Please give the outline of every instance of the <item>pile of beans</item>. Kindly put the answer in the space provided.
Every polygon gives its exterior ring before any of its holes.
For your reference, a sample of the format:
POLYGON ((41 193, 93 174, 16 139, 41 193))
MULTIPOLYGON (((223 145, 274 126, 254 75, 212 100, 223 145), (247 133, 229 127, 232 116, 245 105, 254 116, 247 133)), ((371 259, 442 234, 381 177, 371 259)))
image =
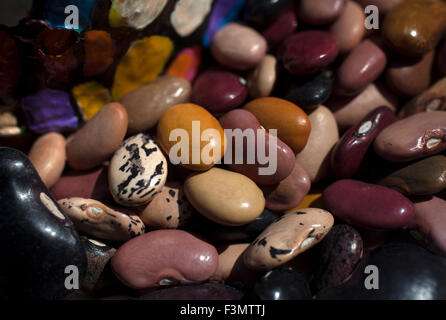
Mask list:
POLYGON ((0 19, 0 80, 0 182, 0 300, 26 299, 263 300, 357 299, 446 299, 446 37, 446 2, 438 0, 172 0, 98 0, 78 5, 82 15, 75 28, 66 27, 65 0, 48 0, 43 2, 23 1, 23 7, 0 19))

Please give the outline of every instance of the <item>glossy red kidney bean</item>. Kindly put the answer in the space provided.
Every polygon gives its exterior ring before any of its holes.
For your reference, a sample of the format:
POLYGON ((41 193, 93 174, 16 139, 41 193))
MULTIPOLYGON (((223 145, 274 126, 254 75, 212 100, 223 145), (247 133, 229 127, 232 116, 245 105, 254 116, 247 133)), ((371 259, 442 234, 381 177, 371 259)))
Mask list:
POLYGON ((355 226, 376 229, 396 229, 404 227, 411 221, 414 216, 415 209, 413 203, 407 198, 397 191, 378 185, 370 184, 355 180, 343 179, 334 183, 324 190, 323 195, 323 200, 326 208, 337 218, 355 226))
POLYGON ((298 25, 298 22, 293 9, 284 12, 276 18, 276 20, 269 26, 262 33, 266 40, 270 49, 275 48, 280 45, 283 41, 294 33, 298 25))
POLYGON ((56 200, 67 198, 77 197, 81 198, 92 199, 105 203, 113 201, 113 199, 108 188, 107 167, 100 167, 100 168, 88 171, 69 171, 62 176, 51 189, 51 193, 56 200))
POLYGON ((192 89, 192 102, 193 102, 205 108, 211 113, 216 114, 227 112, 241 105, 245 100, 248 94, 248 90, 246 86, 246 80, 235 74, 221 69, 213 68, 202 73, 195 82, 192 89))
POLYGON ((278 55, 286 69, 291 73, 295 75, 302 75, 314 73, 321 70, 335 60, 339 52, 336 39, 329 33, 324 31, 302 31, 286 39, 279 50, 278 55))
POLYGON ((341 65, 337 72, 335 81, 334 92, 339 95, 351 96, 359 93, 367 87, 371 83, 376 80, 383 71, 387 63, 387 59, 385 54, 375 43, 370 40, 364 40, 350 53, 341 65))
POLYGON ((446 113, 442 111, 434 111, 430 112, 421 112, 396 122, 384 129, 377 137, 374 143, 374 148, 377 154, 388 161, 395 162, 406 162, 417 159, 440 153, 446 149, 446 113))
POLYGON ((389 108, 384 106, 371 111, 362 121, 347 131, 332 151, 331 158, 331 170, 334 175, 339 178, 350 178, 357 172, 370 146, 373 142, 378 134, 388 126, 397 120, 395 113, 389 108))

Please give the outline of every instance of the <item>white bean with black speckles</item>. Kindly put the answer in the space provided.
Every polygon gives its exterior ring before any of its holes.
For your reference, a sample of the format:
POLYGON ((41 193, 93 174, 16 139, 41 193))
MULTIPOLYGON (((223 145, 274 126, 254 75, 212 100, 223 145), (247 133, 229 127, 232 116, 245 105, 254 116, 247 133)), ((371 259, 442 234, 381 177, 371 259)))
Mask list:
POLYGON ((167 175, 167 161, 159 147, 149 135, 142 133, 131 137, 124 141, 115 153, 111 160, 108 173, 110 190, 112 195, 116 202, 122 205, 131 207, 144 205, 150 202, 162 189, 166 181, 167 175))

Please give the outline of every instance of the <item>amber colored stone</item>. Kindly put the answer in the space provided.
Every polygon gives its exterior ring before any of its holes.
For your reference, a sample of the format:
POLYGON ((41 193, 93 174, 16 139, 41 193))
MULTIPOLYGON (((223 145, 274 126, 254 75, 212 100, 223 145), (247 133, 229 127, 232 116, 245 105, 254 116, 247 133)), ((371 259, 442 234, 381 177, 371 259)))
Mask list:
POLYGON ((304 148, 308 140, 310 134, 311 128, 310 120, 302 109, 292 103, 282 99, 269 97, 256 99, 247 104, 244 108, 254 114, 261 124, 266 130, 277 129, 277 136, 284 142, 297 154, 304 148))
POLYGON ((181 146, 185 149, 189 150, 188 155, 184 154, 182 148, 172 153, 181 160, 179 164, 188 169, 196 171, 204 171, 209 169, 224 156, 226 148, 226 138, 223 129, 217 119, 214 117, 204 108, 194 104, 181 104, 171 108, 166 111, 158 123, 157 132, 158 141, 160 146, 165 153, 170 157, 171 148, 181 146), (202 136, 205 132, 209 133, 206 137, 202 136), (182 136, 181 133, 187 133, 187 136, 182 136), (170 135, 175 138, 171 141, 170 135), (218 149, 221 152, 213 152, 218 149), (211 132, 206 129, 213 129, 211 132), (182 129, 180 133, 177 129, 182 129), (193 130, 194 127, 199 130, 193 130))
POLYGON ((47 78, 56 82, 68 83, 70 79, 70 73, 78 67, 79 61, 76 48, 79 43, 79 36, 74 30, 54 28, 56 29, 45 29, 41 31, 35 40, 34 43, 35 52, 47 74, 47 78))
POLYGON ((104 87, 96 81, 92 81, 75 86, 72 90, 72 93, 76 101, 80 111, 85 121, 89 120, 104 106, 112 101, 110 93, 108 89, 104 87))
POLYGON ((144 38, 133 43, 129 50, 121 60, 116 71, 112 91, 112 96, 114 100, 118 100, 131 91, 151 82, 156 79, 158 75, 162 72, 167 61, 170 57, 173 50, 173 43, 169 38, 162 36, 153 36, 144 38))
POLYGON ((84 47, 85 55, 83 67, 83 74, 88 77, 98 75, 106 71, 113 61, 113 49, 114 51, 113 41, 109 33, 105 31, 97 30, 92 30, 85 33, 84 47))
POLYGON ((409 56, 421 56, 434 49, 440 40, 446 25, 446 3, 442 1, 409 0, 411 1, 406 1, 392 9, 387 15, 384 21, 382 32, 383 38, 389 47, 401 54, 409 56))

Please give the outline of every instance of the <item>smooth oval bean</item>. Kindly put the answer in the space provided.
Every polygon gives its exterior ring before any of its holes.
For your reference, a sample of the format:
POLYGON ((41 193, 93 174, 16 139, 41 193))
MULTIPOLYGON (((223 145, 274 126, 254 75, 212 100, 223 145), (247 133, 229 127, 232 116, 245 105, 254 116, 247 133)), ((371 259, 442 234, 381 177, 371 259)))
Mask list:
POLYGON ((111 263, 112 269, 121 282, 132 288, 141 289, 157 286, 170 285, 177 283, 187 284, 201 282, 210 278, 216 272, 218 261, 218 254, 215 248, 209 244, 184 231, 178 230, 159 230, 150 232, 135 238, 123 244, 117 251, 113 257, 111 263))
POLYGON ((30 160, 33 164, 42 180, 47 187, 50 188, 55 185, 61 176, 65 167, 66 159, 66 142, 65 137, 58 133, 48 133, 37 139, 32 146, 28 156, 30 160))
POLYGON ((324 190, 323 195, 323 200, 326 208, 332 212, 335 217, 355 226, 376 229, 397 229, 406 226, 414 216, 414 206, 412 202, 397 191, 379 185, 369 184, 355 180, 350 180, 346 179, 337 181, 324 190))

